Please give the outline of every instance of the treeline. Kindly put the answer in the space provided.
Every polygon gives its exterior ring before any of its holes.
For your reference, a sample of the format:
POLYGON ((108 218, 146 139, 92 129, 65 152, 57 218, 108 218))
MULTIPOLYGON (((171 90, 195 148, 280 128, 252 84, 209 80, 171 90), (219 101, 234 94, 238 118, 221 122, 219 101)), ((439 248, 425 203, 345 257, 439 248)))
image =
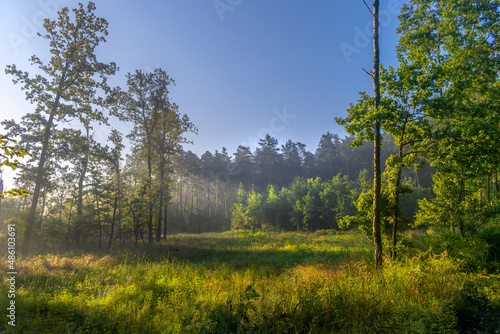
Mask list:
MULTIPOLYGON (((370 235, 371 219, 372 181, 367 170, 362 170, 356 180, 351 180, 345 175, 338 175, 327 181, 322 181, 320 177, 307 179, 297 178, 287 187, 279 189, 270 184, 262 194, 252 189, 248 192, 241 186, 238 191, 232 215, 232 229, 267 229, 293 231, 311 231, 323 229, 332 229, 337 230, 351 228, 356 225, 370 235)), ((430 197, 430 189, 416 186, 410 178, 405 184, 407 191, 401 201, 400 212, 402 223, 399 228, 403 230, 411 224, 418 209, 418 201, 430 197)), ((394 204, 390 191, 384 191, 383 212, 384 232, 390 234, 391 230, 392 208, 394 204)))
MULTIPOLYGON (((261 194, 265 198, 270 185, 277 193, 301 180, 307 185, 318 178, 325 181, 341 178, 352 186, 362 171, 367 181, 372 179, 373 169, 370 152, 372 143, 352 148, 353 136, 342 139, 337 135, 328 132, 322 136, 314 153, 308 151, 302 143, 289 140, 280 146, 278 140, 268 134, 260 140, 253 153, 249 147, 239 146, 232 156, 223 148, 212 153, 207 151, 199 157, 190 151, 183 152, 175 159, 171 201, 168 218, 171 232, 199 232, 222 231, 232 227, 243 228, 242 225, 252 229, 264 226, 288 229, 297 229, 297 223, 283 222, 273 224, 262 222, 260 218, 253 217, 254 224, 245 224, 235 223, 235 214, 242 205, 241 198, 242 191, 250 191, 256 196, 261 194)), ((404 176, 417 186, 429 187, 432 182, 432 170, 429 166, 419 169, 405 169, 404 176)), ((382 152, 384 159, 397 151, 389 134, 382 152)), ((307 224, 300 223, 300 230, 309 230, 327 226, 338 227, 333 220, 326 225, 317 223, 307 224)), ((352 208, 357 198, 351 194, 352 208)))

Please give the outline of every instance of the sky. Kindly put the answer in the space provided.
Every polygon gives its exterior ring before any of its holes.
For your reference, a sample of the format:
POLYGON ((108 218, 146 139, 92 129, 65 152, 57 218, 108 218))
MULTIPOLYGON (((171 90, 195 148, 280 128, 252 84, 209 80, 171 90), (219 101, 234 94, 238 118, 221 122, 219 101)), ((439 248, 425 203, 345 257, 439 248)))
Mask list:
MULTIPOLYGON (((109 24, 107 42, 99 46, 96 53, 101 62, 115 62, 120 69, 109 82, 113 86, 120 86, 125 89, 125 75, 136 70, 150 71, 159 66, 176 81, 170 92, 171 100, 177 104, 181 113, 186 114, 198 129, 198 134, 187 137, 195 143, 184 148, 199 154, 226 148, 231 156, 239 145, 250 146, 253 150, 267 133, 278 139, 279 146, 289 139, 304 143, 309 151, 314 152, 322 135, 328 131, 344 136, 345 132, 335 121, 335 117, 345 117, 350 103, 355 103, 361 91, 373 92, 372 80, 363 69, 370 70, 373 66, 373 52, 371 39, 372 17, 363 0, 340 1, 336 0, 184 0, 140 1, 96 0, 96 15, 107 20, 109 24)), ((67 0, 0 0, 0 68, 13 63, 20 69, 33 73, 35 69, 28 60, 34 53, 42 59, 50 57, 47 41, 35 35, 37 31, 42 31, 43 18, 55 19, 61 7, 76 8, 79 1, 67 0)), ((396 52, 398 16, 403 0, 381 0, 380 33, 381 62, 385 65, 397 66, 396 52)), ((34 110, 35 106, 26 101, 24 93, 2 69, 0 73, 0 120, 9 119, 20 120, 22 116, 34 110)), ((112 128, 94 125, 94 138, 104 142, 112 128)), ((110 117, 110 125, 125 134, 131 132, 132 126, 110 117)), ((79 126, 75 121, 70 126, 79 126)))

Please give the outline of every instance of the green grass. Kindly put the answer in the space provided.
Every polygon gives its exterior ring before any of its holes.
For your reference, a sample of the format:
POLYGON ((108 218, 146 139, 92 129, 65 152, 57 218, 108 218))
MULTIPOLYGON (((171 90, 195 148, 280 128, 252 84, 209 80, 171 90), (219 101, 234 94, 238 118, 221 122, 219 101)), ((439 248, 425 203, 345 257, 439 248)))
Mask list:
MULTIPOLYGON (((383 271, 374 272, 371 263, 371 241, 358 233, 334 234, 324 231, 313 233, 275 233, 238 231, 218 234, 178 235, 151 247, 116 251, 109 255, 95 253, 54 255, 50 254, 29 258, 19 259, 17 268, 16 327, 7 326, 7 320, 0 321, 0 332, 12 333, 344 333, 451 333, 500 330, 500 321, 495 316, 500 309, 500 275, 485 272, 464 270, 463 258, 406 248, 407 253, 413 255, 395 263, 386 260, 383 271)), ((434 237, 413 235, 409 244, 429 245, 434 237)), ((0 289, 0 308, 5 310, 8 302, 6 283, 0 289)), ((0 268, 2 275, 8 271, 5 265, 0 268)))

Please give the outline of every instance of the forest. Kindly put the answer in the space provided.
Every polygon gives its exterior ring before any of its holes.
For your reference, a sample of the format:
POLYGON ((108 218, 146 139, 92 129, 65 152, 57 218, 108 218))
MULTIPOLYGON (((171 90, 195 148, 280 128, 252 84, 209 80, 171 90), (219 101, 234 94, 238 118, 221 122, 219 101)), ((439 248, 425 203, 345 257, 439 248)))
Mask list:
POLYGON ((500 169, 500 44, 500 1, 462 1, 412 0, 402 6, 398 27, 397 67, 380 65, 378 45, 378 0, 370 10, 373 17, 374 67, 368 74, 375 92, 363 92, 351 104, 345 118, 331 117, 349 133, 342 138, 333 133, 318 134, 318 147, 310 148, 292 138, 280 144, 270 133, 259 139, 256 149, 241 145, 232 153, 223 147, 197 155, 190 149, 197 144, 188 138, 199 129, 173 100, 170 93, 175 81, 163 68, 127 73, 124 87, 112 87, 107 81, 118 73, 118 63, 102 63, 95 50, 108 39, 108 21, 95 15, 95 3, 62 9, 55 20, 46 19, 41 36, 50 48, 50 55, 32 55, 33 75, 11 63, 4 69, 35 109, 18 120, 1 120, 0 167, 16 170, 14 189, 4 189, 0 172, 0 242, 3 256, 2 278, 16 266, 16 297, 11 297, 12 287, 2 285, 0 299, 3 310, 16 302, 17 327, 2 319, 2 331, 15 333, 86 332, 216 333, 329 333, 333 332, 422 333, 496 333, 500 328, 500 204, 498 173, 500 169), (110 136, 103 142, 94 137, 96 124, 108 126, 110 136), (130 124, 132 131, 123 134, 111 119, 130 124))

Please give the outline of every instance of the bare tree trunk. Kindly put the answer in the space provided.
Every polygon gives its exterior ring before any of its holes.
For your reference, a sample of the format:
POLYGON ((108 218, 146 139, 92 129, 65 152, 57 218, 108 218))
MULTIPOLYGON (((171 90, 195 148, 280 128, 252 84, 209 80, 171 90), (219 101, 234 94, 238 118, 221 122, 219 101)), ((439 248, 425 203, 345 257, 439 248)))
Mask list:
POLYGON ((100 216, 99 200, 98 196, 97 185, 96 187, 95 196, 96 200, 97 218, 98 222, 99 234, 99 238, 98 245, 100 251, 102 247, 102 226, 100 216))
POLYGON ((208 212, 208 232, 212 231, 211 230, 211 225, 212 217, 211 213, 210 198, 210 183, 211 182, 207 181, 207 194, 208 212))
POLYGON ((498 193, 498 186, 497 173, 495 173, 494 176, 494 184, 493 188, 495 200, 496 200, 498 193))
POLYGON ((160 170, 160 190, 159 199, 158 218, 157 222, 156 241, 160 243, 161 237, 162 214, 163 209, 164 191, 164 185, 165 163, 165 157, 161 157, 160 170))
POLYGON ((487 179, 487 197, 488 205, 491 205, 491 196, 490 187, 491 189, 490 181, 490 177, 488 174, 487 179))
POLYGON ((182 201, 182 173, 181 176, 179 180, 179 201, 178 206, 179 204, 180 219, 179 219, 181 224, 180 228, 181 232, 184 232, 184 209, 182 201))
MULTIPOLYGON (((84 153, 85 154, 83 162, 82 169, 79 179, 78 186, 77 211, 77 218, 81 218, 83 215, 83 185, 85 178, 88 166, 89 157, 89 153, 90 147, 87 147, 84 153)), ((90 133, 89 134, 89 129, 87 126, 86 131, 86 144, 89 145, 89 139, 90 133)), ((75 226, 75 230, 76 228, 78 233, 77 236, 77 242, 79 242, 79 233, 78 228, 79 227, 75 226)), ((82 221, 78 220, 76 220, 80 223, 82 221)))
MULTIPOLYGON (((381 179, 380 156, 381 141, 380 128, 381 127, 380 120, 376 119, 374 126, 374 184, 373 207, 373 231, 374 253, 375 266, 379 269, 382 265, 382 250, 380 209, 381 201, 381 179)), ((376 112, 379 109, 380 103, 379 69, 380 60, 379 39, 379 0, 374 0, 373 7, 373 45, 374 49, 373 72, 374 102, 374 108, 376 112)))
MULTIPOLYGON (((150 144, 148 146, 148 156, 147 160, 148 166, 148 195, 147 193, 148 199, 148 241, 149 243, 153 243, 154 239, 153 238, 153 210, 152 187, 152 155, 150 144)), ((148 143, 150 143, 150 140, 148 135, 148 143)), ((141 228, 141 233, 142 233, 142 229, 141 228)), ((142 238, 142 234, 141 235, 142 238)))
POLYGON ((68 218, 68 227, 66 239, 66 245, 68 251, 69 249, 69 241, 70 237, 71 227, 72 211, 73 201, 71 201, 70 204, 68 218))
POLYGON ((399 216, 399 205, 400 185, 402 170, 402 166, 401 166, 403 155, 403 146, 402 142, 404 134, 404 129, 400 138, 399 153, 399 162, 396 168, 397 168, 394 193, 395 199, 394 198, 393 218, 394 222, 393 226, 392 237, 392 260, 395 261, 396 259, 396 253, 397 235, 399 216))
POLYGON ((114 231, 115 224, 115 220, 118 203, 118 191, 115 195, 112 218, 111 224, 111 228, 108 243, 108 251, 110 250, 112 243, 114 231))
POLYGON ((168 201, 166 201, 164 209, 164 239, 167 239, 167 235, 168 219, 168 205, 169 205, 168 201))
MULTIPOLYGON (((3 172, 0 168, 0 194, 3 194, 4 190, 3 172)), ((1 218, 1 217, 2 209, 1 211, 2 203, 2 198, 0 198, 0 223, 4 222, 3 221, 1 218)))
POLYGON ((42 228, 43 219, 45 207, 46 199, 46 191, 45 191, 42 198, 42 206, 41 210, 39 223, 38 230, 40 231, 42 228))
POLYGON ((215 177, 215 220, 216 232, 219 221, 218 217, 219 215, 219 210, 218 206, 219 202, 219 197, 218 186, 217 177, 215 177))

